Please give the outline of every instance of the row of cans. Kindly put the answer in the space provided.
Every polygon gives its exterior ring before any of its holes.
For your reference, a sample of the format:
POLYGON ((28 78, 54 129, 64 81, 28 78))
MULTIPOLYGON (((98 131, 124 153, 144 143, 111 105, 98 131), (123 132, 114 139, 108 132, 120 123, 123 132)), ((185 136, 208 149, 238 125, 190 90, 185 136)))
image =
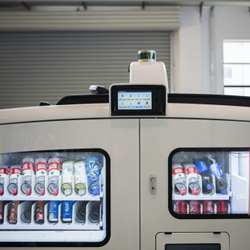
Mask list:
POLYGON ((102 206, 102 201, 47 201, 49 202, 41 201, 23 201, 25 202, 13 201, 8 202, 0 201, 0 224, 3 224, 6 218, 8 224, 17 224, 19 218, 21 223, 29 224, 33 223, 38 224, 44 224, 46 219, 49 223, 53 223, 55 224, 60 222, 65 223, 71 223, 73 222, 85 224, 86 222, 98 224, 101 220, 102 206), (4 215, 6 211, 7 215, 4 215), (7 209, 4 208, 7 206, 7 209))
POLYGON ((184 215, 187 214, 197 215, 206 214, 229 214, 230 212, 230 206, 229 201, 223 201, 225 200, 217 201, 212 201, 208 200, 202 201, 183 201, 179 200, 181 201, 174 201, 173 208, 175 213, 184 215))
POLYGON ((56 157, 48 159, 44 158, 39 158, 35 160, 29 157, 30 158, 24 158, 21 165, 16 165, 8 167, 4 166, 0 167, 0 196, 4 195, 6 191, 11 195, 17 195, 20 189, 22 194, 27 196, 31 195, 34 189, 35 194, 42 196, 46 194, 46 190, 51 195, 57 196, 61 189, 62 195, 69 196, 74 192, 78 195, 83 196, 88 192, 92 195, 100 195, 101 183, 102 163, 98 157, 90 157, 85 160, 77 161, 66 161, 62 162, 61 158, 56 157))

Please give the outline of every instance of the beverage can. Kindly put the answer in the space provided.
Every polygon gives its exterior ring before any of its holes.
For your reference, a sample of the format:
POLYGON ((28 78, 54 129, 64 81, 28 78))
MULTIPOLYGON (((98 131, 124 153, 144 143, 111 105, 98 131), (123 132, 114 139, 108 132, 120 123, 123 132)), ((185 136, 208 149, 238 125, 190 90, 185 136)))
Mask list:
POLYGON ((85 161, 78 161, 74 163, 74 185, 75 193, 81 196, 86 194, 87 188, 87 183, 86 170, 85 161))
POLYGON ((94 156, 90 156, 89 158, 88 156, 87 164, 86 168, 87 172, 88 190, 90 194, 95 196, 100 195, 100 181, 99 179, 102 167, 101 163, 98 157, 94 156))
POLYGON ((1 167, 0 168, 0 196, 4 195, 5 189, 4 191, 6 183, 8 175, 8 168, 7 166, 3 166, 1 167))
POLYGON ((3 224, 4 222, 4 212, 5 202, 4 201, 0 201, 0 224, 3 224))
POLYGON ((72 194, 73 188, 74 164, 74 162, 72 161, 67 161, 62 164, 62 180, 61 189, 63 194, 67 196, 72 194))
POLYGON ((63 223, 72 223, 72 214, 74 201, 64 201, 62 202, 61 213, 61 219, 63 223))
POLYGON ((185 195, 186 195, 187 191, 186 182, 186 177, 183 166, 179 164, 174 164, 173 166, 172 175, 174 187, 174 191, 176 194, 185 195))
POLYGON ((100 202, 98 201, 90 201, 88 204, 89 208, 88 219, 90 223, 98 224, 100 220, 100 202))
POLYGON ((52 195, 57 196, 59 192, 59 183, 61 167, 61 161, 59 158, 55 157, 50 159, 49 158, 48 165, 48 185, 47 189, 49 193, 50 194, 52 195))
POLYGON ((59 206, 60 202, 58 201, 49 201, 48 204, 48 221, 51 223, 58 223, 59 210, 59 206))
POLYGON ((76 204, 76 222, 79 223, 85 223, 86 219, 86 207, 88 203, 87 201, 77 201, 76 204))
POLYGON ((9 178, 9 182, 7 187, 8 191, 11 195, 17 195, 18 193, 18 182, 20 181, 18 181, 21 171, 21 167, 18 165, 14 166, 11 166, 10 171, 9 178))
POLYGON ((193 215, 197 214, 201 214, 201 205, 199 201, 190 201, 189 204, 189 213, 191 214, 195 214, 193 215))
POLYGON ((33 202, 31 201, 25 201, 21 203, 21 221, 24 223, 30 224, 31 223, 32 211, 32 206, 33 202))
POLYGON ((21 181, 21 190, 23 193, 24 194, 28 196, 29 195, 31 195, 32 191, 32 179, 34 172, 34 160, 31 158, 26 158, 24 159, 23 160, 22 170, 21 181))
POLYGON ((229 206, 227 201, 217 201, 217 214, 228 214, 229 210, 229 206))
POLYGON ((173 209, 176 214, 187 214, 188 212, 188 203, 185 201, 175 201, 173 205, 173 209))
POLYGON ((39 224, 43 224, 44 222, 44 210, 45 202, 43 201, 37 201, 35 204, 35 210, 34 219, 35 223, 39 224))
POLYGON ((212 201, 203 201, 202 206, 203 204, 203 214, 213 214, 215 213, 215 209, 214 202, 212 201))
POLYGON ((17 224, 18 208, 19 201, 11 201, 8 205, 8 213, 7 217, 9 225, 10 224, 17 224))
POLYGON ((34 189, 37 194, 41 196, 45 194, 45 181, 47 173, 47 160, 44 158, 39 158, 35 160, 35 184, 34 189))

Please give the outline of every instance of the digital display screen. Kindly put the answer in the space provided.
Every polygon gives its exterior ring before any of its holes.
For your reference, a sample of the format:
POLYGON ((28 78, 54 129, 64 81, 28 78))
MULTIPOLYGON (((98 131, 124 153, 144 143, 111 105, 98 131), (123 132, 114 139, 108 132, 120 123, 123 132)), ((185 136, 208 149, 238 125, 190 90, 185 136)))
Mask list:
POLYGON ((151 110, 152 108, 152 92, 150 91, 145 91, 141 92, 135 91, 137 92, 125 91, 118 91, 118 110, 151 110))

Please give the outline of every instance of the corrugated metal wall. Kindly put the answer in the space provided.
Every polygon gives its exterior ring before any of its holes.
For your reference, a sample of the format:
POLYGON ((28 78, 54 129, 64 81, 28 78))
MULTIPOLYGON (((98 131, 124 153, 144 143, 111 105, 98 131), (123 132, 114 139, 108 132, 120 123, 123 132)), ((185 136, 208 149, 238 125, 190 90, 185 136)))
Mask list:
POLYGON ((70 94, 79 94, 88 92, 88 85, 95 83, 103 83, 107 86, 111 83, 128 81, 128 68, 129 62, 135 59, 137 50, 142 49, 156 49, 158 54, 158 60, 164 61, 167 66, 168 72, 170 72, 170 32, 151 32, 147 31, 141 32, 88 32, 4 32, 0 33, 0 108, 24 106, 38 105, 40 101, 48 101, 53 104, 61 97, 70 94))

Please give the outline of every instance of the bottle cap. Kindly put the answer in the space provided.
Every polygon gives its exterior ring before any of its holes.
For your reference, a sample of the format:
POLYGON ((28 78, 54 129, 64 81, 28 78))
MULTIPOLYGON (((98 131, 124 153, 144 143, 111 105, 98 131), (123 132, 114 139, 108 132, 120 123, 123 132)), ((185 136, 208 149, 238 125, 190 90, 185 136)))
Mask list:
POLYGON ((156 51, 154 50, 139 50, 137 54, 138 61, 146 61, 151 60, 156 61, 156 51))

